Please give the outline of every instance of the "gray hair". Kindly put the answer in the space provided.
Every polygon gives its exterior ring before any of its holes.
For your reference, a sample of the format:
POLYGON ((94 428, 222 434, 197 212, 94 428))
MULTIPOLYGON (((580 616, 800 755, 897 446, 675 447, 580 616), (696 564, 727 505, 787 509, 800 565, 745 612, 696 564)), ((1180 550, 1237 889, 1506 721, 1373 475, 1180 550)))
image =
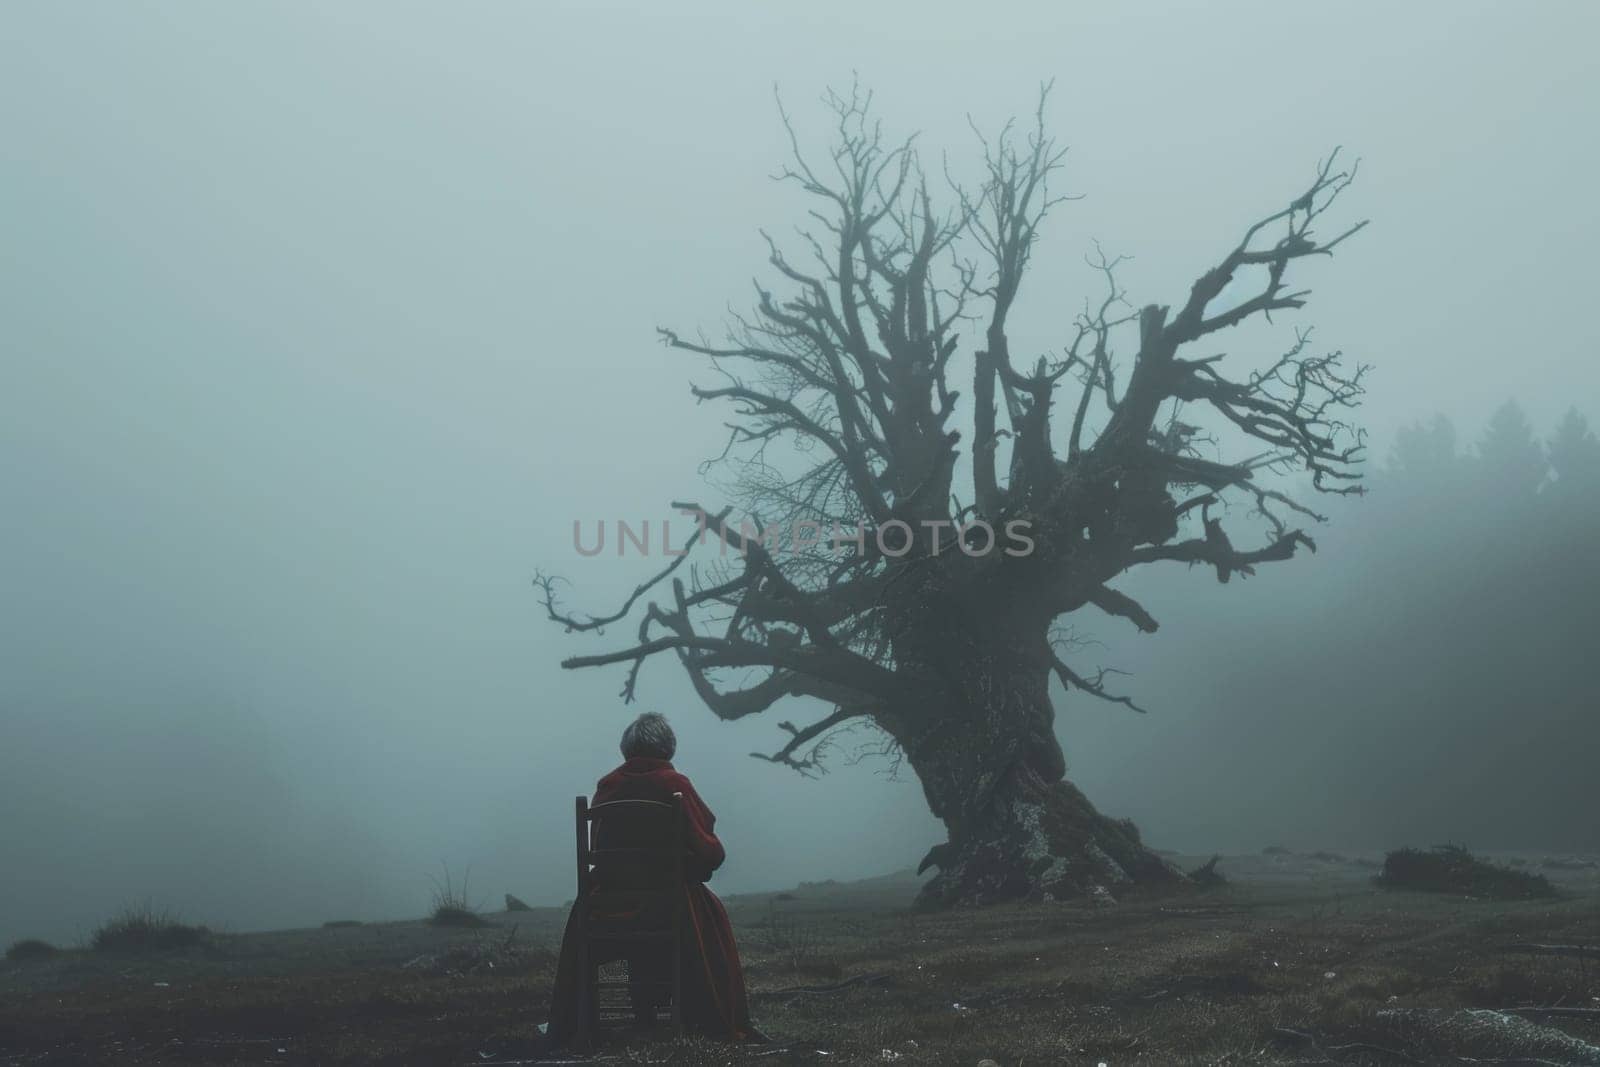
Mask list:
POLYGON ((656 712, 647 712, 638 716, 624 731, 621 739, 620 748, 624 758, 644 757, 671 760, 675 753, 676 745, 675 734, 664 716, 656 712))

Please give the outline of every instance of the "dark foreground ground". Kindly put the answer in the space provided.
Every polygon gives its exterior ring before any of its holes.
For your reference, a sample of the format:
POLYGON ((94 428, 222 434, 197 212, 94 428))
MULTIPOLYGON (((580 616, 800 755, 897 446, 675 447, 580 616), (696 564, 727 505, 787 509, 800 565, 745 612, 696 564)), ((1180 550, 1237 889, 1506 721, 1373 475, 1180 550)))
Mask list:
MULTIPOLYGON (((1052 903, 929 915, 906 910, 916 883, 906 876, 728 899, 746 963, 757 1023, 778 1041, 775 1046, 735 1048, 704 1042, 645 1041, 610 1050, 603 1060, 616 1063, 735 1064, 995 1063, 1000 1065, 1093 1064, 1600 1064, 1600 960, 1507 949, 1516 943, 1600 946, 1600 867, 1542 868, 1566 893, 1561 901, 1511 904, 1375 889, 1370 865, 1338 859, 1279 855, 1224 859, 1227 888, 1111 905, 1052 903)), ((120 1063, 508 1064, 530 1060, 553 966, 561 914, 542 910, 491 914, 486 930, 446 930, 414 922, 226 936, 205 947, 167 956, 123 957, 77 952, 34 963, 0 965, 0 1065, 120 1063)))

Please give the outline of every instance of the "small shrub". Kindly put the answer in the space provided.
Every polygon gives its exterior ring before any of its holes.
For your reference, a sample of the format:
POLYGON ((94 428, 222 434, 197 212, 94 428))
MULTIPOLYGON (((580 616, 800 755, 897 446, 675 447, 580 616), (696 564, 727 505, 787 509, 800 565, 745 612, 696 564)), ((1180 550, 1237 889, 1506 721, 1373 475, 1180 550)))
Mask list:
POLYGON ((1381 872, 1374 879, 1382 887, 1465 895, 1504 900, 1547 898, 1558 896, 1552 884, 1543 876, 1489 863, 1479 859, 1460 846, 1446 845, 1427 850, 1408 848, 1388 852, 1381 872))
POLYGON ((166 951, 189 948, 205 943, 212 934, 205 926, 183 923, 170 913, 153 909, 149 903, 138 906, 131 907, 94 930, 90 945, 96 952, 139 953, 166 951))
POLYGON ((490 925, 468 901, 468 880, 470 876, 470 868, 464 873, 462 885, 457 889, 454 885, 448 867, 445 867, 445 875, 443 883, 435 881, 432 899, 432 910, 429 921, 433 926, 479 928, 490 925))
POLYGON ((49 943, 39 939, 23 939, 13 943, 6 949, 5 958, 8 962, 28 962, 48 958, 56 955, 61 951, 49 943))

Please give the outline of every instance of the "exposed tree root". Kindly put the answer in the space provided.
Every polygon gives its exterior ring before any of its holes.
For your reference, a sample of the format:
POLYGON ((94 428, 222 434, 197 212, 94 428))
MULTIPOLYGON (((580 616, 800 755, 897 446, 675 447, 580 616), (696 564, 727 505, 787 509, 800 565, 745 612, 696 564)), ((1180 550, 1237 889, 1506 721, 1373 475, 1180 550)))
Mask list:
POLYGON ((1023 768, 1011 776, 983 819, 963 840, 950 842, 929 856, 940 872, 924 886, 917 901, 920 907, 946 907, 1023 899, 1041 901, 1090 897, 1109 900, 1135 886, 1189 884, 1188 876, 1143 844, 1132 821, 1112 819, 1098 812, 1078 788, 1065 781, 1046 784, 1035 773, 1023 768))

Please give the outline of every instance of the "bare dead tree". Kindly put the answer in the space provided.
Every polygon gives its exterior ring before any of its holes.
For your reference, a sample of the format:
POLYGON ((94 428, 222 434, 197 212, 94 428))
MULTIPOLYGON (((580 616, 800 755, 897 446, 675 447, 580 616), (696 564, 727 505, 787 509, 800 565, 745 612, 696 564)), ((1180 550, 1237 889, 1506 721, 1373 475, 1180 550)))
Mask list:
POLYGON ((1241 375, 1225 371, 1225 354, 1204 347, 1235 325, 1303 307, 1309 292, 1287 282, 1299 261, 1331 255, 1364 221, 1321 239, 1315 230, 1356 175, 1332 154, 1289 204, 1251 224, 1177 306, 1130 306, 1117 280, 1118 260, 1098 252, 1089 259, 1104 288, 1068 326, 1062 349, 1023 368, 1014 358, 1007 329, 1047 213, 1063 200, 1049 186, 1064 157, 1043 119, 1045 91, 1032 124, 978 140, 982 179, 970 192, 946 178, 936 197, 913 140, 889 142, 861 89, 825 97, 834 122, 832 151, 813 160, 779 103, 793 158, 777 176, 811 201, 798 260, 767 236, 774 289, 757 282, 753 311, 735 316, 721 342, 660 330, 665 345, 707 359, 720 378, 692 394, 732 410, 723 462, 734 471, 733 496, 756 525, 680 501, 704 526, 685 548, 716 543, 685 576, 680 556, 605 617, 576 616, 559 605, 554 577, 538 578, 549 617, 572 631, 591 631, 636 615, 636 642, 625 648, 565 660, 566 668, 627 665, 622 697, 632 701, 644 662, 675 654, 705 705, 725 720, 760 714, 788 698, 812 697, 832 710, 802 725, 782 720, 783 745, 760 757, 814 774, 838 729, 869 724, 916 774, 950 837, 924 861, 941 869, 923 892, 926 903, 992 900, 1185 877, 1142 845, 1132 823, 1105 818, 1067 781, 1048 686, 1053 675, 1069 690, 1139 708, 1108 688, 1108 671, 1082 673, 1068 664, 1058 623, 1089 607, 1154 632, 1154 615, 1112 582, 1137 567, 1170 562, 1211 567, 1221 583, 1315 545, 1290 519, 1321 519, 1262 475, 1301 469, 1318 492, 1358 493, 1362 433, 1344 420, 1361 397, 1364 366, 1347 371, 1339 353, 1312 354, 1309 331, 1298 330, 1286 351, 1241 375), (952 425, 960 396, 951 372, 960 337, 976 333, 969 445, 952 425), (1213 510, 1234 497, 1249 504, 1266 535, 1257 547, 1237 548, 1213 510), (818 544, 773 549, 770 532, 800 519, 830 533, 818 544), (997 551, 994 530, 1026 530, 1030 552, 997 551), (1218 299, 1230 283, 1255 277, 1260 285, 1226 305, 1218 299), (1221 432, 1245 455, 1223 460, 1221 432))

